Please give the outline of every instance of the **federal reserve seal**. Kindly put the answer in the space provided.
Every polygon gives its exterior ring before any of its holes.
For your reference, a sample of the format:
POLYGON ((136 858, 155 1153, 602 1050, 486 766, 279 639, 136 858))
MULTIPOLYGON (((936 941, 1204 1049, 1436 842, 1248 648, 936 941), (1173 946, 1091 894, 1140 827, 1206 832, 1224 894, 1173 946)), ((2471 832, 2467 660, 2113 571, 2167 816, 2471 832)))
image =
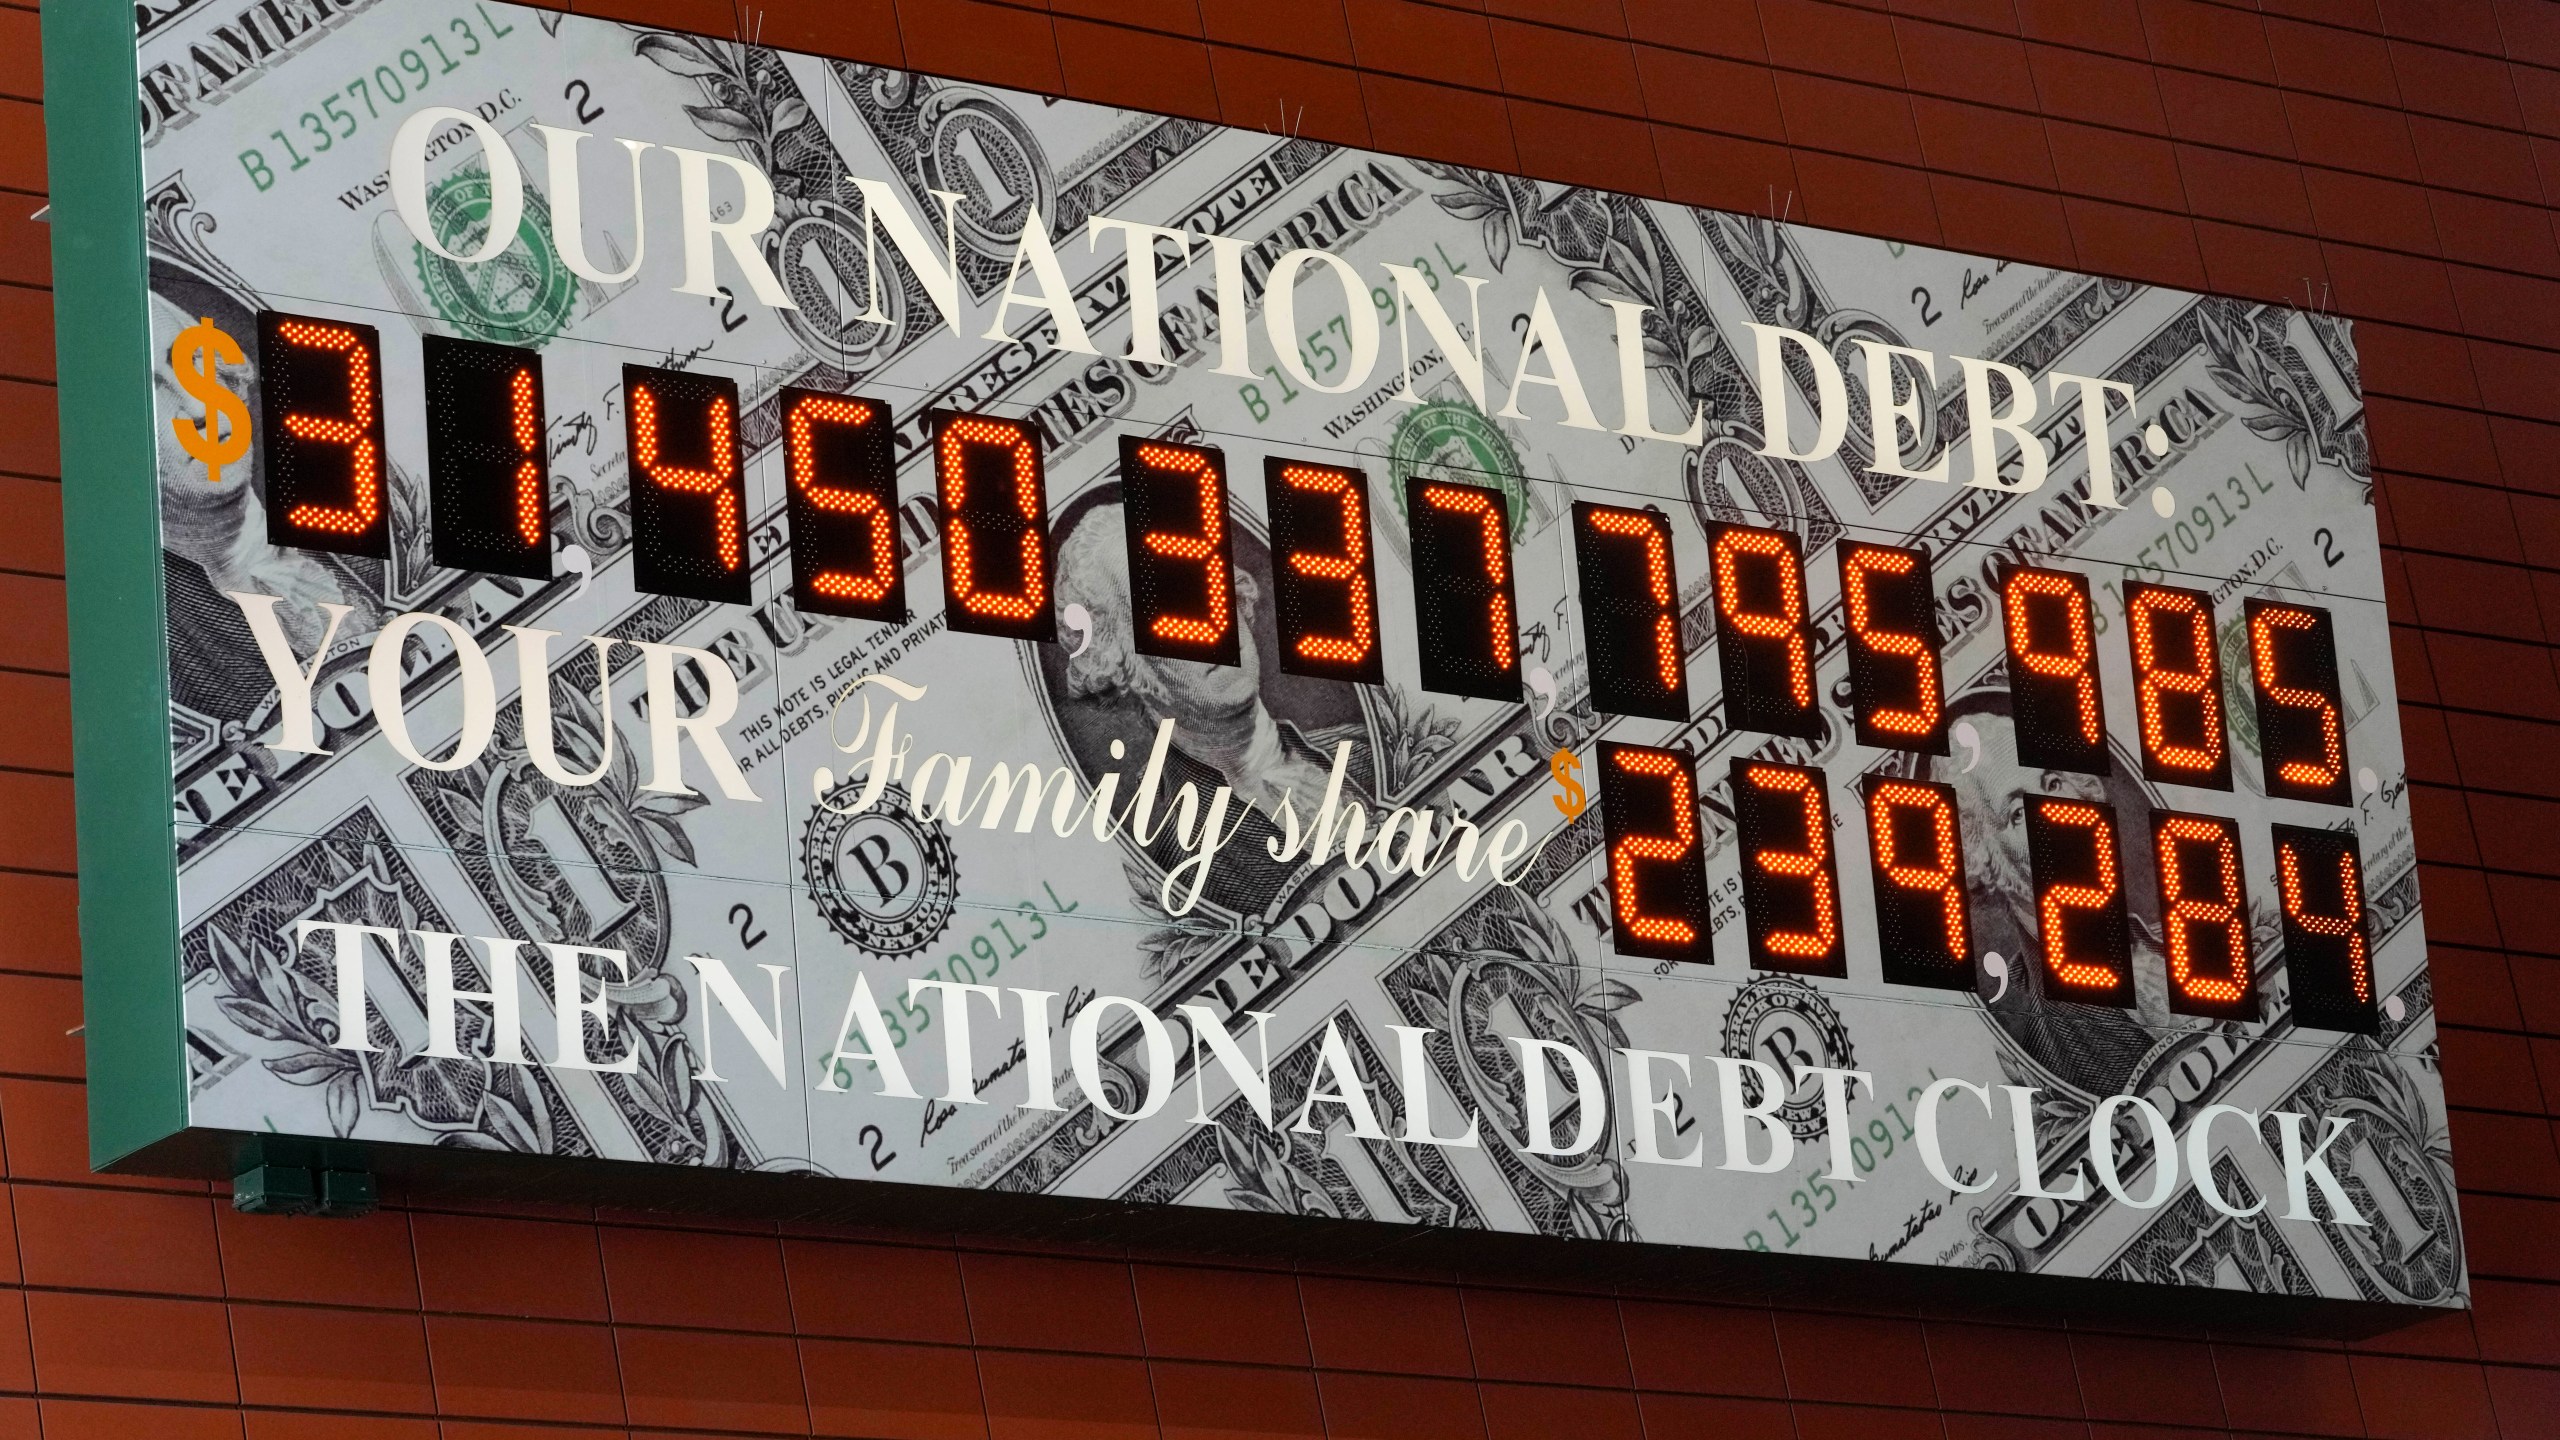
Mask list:
MULTIPOLYGON (((528 189, 516 242, 488 264, 466 265, 442 257, 421 244, 414 246, 416 268, 426 296, 442 320, 472 339, 537 348, 563 331, 574 310, 577 282, 550 244, 548 206, 540 194, 528 189)), ((490 190, 486 171, 466 170, 450 176, 432 188, 428 200, 429 223, 446 250, 470 254, 487 233, 490 190)))
POLYGON ((1520 454, 1507 435, 1489 417, 1467 400, 1435 398, 1424 402, 1398 420, 1389 443, 1390 472, 1397 482, 1388 487, 1401 515, 1406 504, 1404 480, 1416 476, 1501 490, 1508 506, 1515 540, 1524 533, 1530 516, 1520 454))
MULTIPOLYGON (((1753 979, 1738 990, 1725 1012, 1721 1053, 1730 1058, 1762 1061, 1778 1073, 1785 1094, 1775 1116, 1800 1142, 1815 1142, 1828 1133, 1820 1080, 1814 1069, 1851 1069, 1855 1059, 1845 1028, 1836 1010, 1821 994, 1795 976, 1772 974, 1753 979)), ((1756 1107, 1762 1103, 1753 1077, 1746 1077, 1746 1102, 1756 1107)))
POLYGON ((909 793, 900 784, 888 783, 871 809, 845 814, 832 807, 849 802, 862 786, 849 777, 831 789, 809 816, 801 850, 804 878, 819 912, 840 937, 861 950, 887 958, 908 954, 930 945, 946 929, 957 903, 956 854, 939 822, 918 820, 911 814, 909 793))

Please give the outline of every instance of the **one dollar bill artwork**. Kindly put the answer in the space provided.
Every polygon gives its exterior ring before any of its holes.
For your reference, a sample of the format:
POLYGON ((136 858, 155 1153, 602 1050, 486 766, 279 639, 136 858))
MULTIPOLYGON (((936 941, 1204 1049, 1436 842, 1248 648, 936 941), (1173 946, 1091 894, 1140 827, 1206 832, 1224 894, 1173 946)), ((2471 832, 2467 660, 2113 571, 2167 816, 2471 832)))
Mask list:
POLYGON ((146 10, 138 46, 189 1123, 215 1129, 1734 1250, 2428 1305, 2466 1300, 2355 350, 2335 317, 2077 274, 485 0, 146 10), (376 331, 384 558, 272 544, 257 317, 272 310, 376 331), (424 338, 517 346, 540 357, 547 581, 442 567, 431 544, 424 338), (637 581, 628 365, 734 384, 748 604, 644 593, 637 581), (852 620, 794 603, 782 393, 852 394, 889 408, 908 619, 852 620), (1055 640, 1006 640, 949 624, 934 413, 1003 416, 1038 436, 1055 640), (1123 439, 1222 453, 1236 664, 1167 658, 1140 633, 1123 439), (1263 467, 1276 456, 1364 476, 1380 681, 1354 684, 1289 668, 1263 467), (1602 742, 1680 751, 1693 763, 1712 963, 1623 956, 1596 765, 1602 742), (1881 775, 1952 787, 1979 975, 1971 991, 1883 982, 1861 786, 1881 775), (1846 976, 1751 968, 1730 774, 1737 758, 1820 768, 1846 976), (1642 720, 1597 708, 1572 516, 1587 501, 1667 516, 1683 717, 1642 720), (1852 731, 1839 545, 1918 548, 1933 566, 1946 753, 1871 748, 1852 731), (1412 480, 1498 495, 1514 700, 1436 692, 1423 681, 1412 480), (2022 563, 2087 577, 2114 761, 2102 777, 2021 762, 2000 585, 2022 563), (2123 619, 2131 581, 2209 594, 2233 763, 2224 792, 2145 780, 2123 619), (2173 1010, 2150 818, 2163 809, 2237 818, 2260 1005, 2252 1020, 2173 1010), (2134 965, 2130 1005, 2083 1005, 2050 992, 2025 810, 2059 795, 2116 817, 2134 965), (1727 701, 1710 539, 1732 524, 1783 532, 1801 557, 1804 659, 1824 722, 1783 738, 1742 727, 1727 701), (2242 609, 2253 598, 2320 606, 2334 627, 2348 805, 2270 797, 2242 609), (2375 1034, 2296 1023, 2270 823, 2354 836, 2375 1034))

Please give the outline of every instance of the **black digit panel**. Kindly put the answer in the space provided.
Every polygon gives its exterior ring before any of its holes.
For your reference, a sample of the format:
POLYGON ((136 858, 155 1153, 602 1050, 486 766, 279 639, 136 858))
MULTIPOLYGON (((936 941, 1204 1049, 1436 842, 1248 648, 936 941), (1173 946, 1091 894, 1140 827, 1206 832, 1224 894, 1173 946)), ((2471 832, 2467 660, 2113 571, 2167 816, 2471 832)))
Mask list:
POLYGON ((2020 761, 2028 766, 2102 775, 2110 771, 2095 643, 2095 625, 2087 580, 2076 573, 2021 567, 2012 568, 2003 583, 2003 602, 2015 739, 2020 761))
POLYGON ((1518 701, 1521 694, 1507 498, 1499 490, 1415 477, 1407 481, 1407 507, 1413 542, 1418 655, 1423 686, 1430 691, 1500 701, 1518 701))
POLYGON ((751 598, 744 529, 745 493, 738 430, 739 400, 734 381, 711 375, 634 366, 623 367, 634 553, 634 584, 639 591, 721 603, 747 603, 751 598))
POLYGON ((2132 1004, 2131 945, 2117 835, 2112 812, 2102 805, 2041 795, 2025 796, 2030 868, 2037 907, 2043 990, 2047 998, 2124 1007, 2132 1004))
POLYGON ((1847 974, 1837 899, 1838 891, 1825 784, 1821 769, 1735 759, 1732 772, 1733 806, 1741 849, 1742 895, 1750 959, 1753 968, 1837 977, 1847 974))
POLYGON ((903 539, 897 511, 892 414, 884 403, 853 396, 793 387, 780 392, 794 605, 805 612, 893 622, 907 619, 903 539))
POLYGON ((2325 609, 2250 598, 2244 604, 2266 788, 2271 796, 2341 805, 2353 803, 2344 740, 2338 664, 2331 618, 2325 609))
POLYGON ((1054 640, 1053 578, 1046 507, 1044 466, 1037 431, 1025 421, 950 412, 933 412, 936 472, 941 511, 946 621, 952 630, 1034 641, 1054 640))
POLYGON ((1865 785, 1871 871, 1878 925, 1883 978, 1887 983, 1969 991, 1976 985, 1958 799, 1950 785, 1871 775, 1865 785))
POLYGON ((1686 720, 1689 710, 1680 627, 1679 590, 1669 519, 1660 512, 1577 502, 1573 512, 1581 611, 1588 637, 1588 664, 1594 708, 1606 713, 1675 721, 1686 720))
POLYGON ((2379 1033, 2379 1018, 2369 945, 2359 846, 2352 833, 2277 825, 2272 826, 2292 1020, 2302 1028, 2370 1034, 2379 1033))
POLYGON ((1799 738, 1820 738, 1823 724, 1816 700, 1801 558, 1795 537, 1787 532, 1734 525, 1711 526, 1711 565, 1716 597, 1717 634, 1727 718, 1737 728, 1799 738))
POLYGON ((1368 490, 1359 470, 1272 457, 1266 460, 1266 501, 1271 530, 1272 572, 1281 668, 1288 673, 1374 684, 1383 682, 1368 490))
POLYGON ((269 542, 273 545, 376 558, 389 556, 379 339, 374 327, 266 311, 257 318, 263 421, 257 429, 261 472, 265 478, 269 542))
POLYGON ((1239 664, 1240 649, 1233 596, 1225 461, 1218 450, 1124 436, 1120 442, 1134 645, 1143 654, 1229 665, 1239 664))
POLYGON ((2223 684, 2210 597, 2205 592, 2134 581, 2125 585, 2126 618, 2144 772, 2148 780, 2229 790, 2232 781, 2222 708, 2223 684))
POLYGON ((537 351, 429 334, 423 344, 428 435, 431 552, 437 565, 536 580, 551 578, 546 422, 541 358, 537 351))
POLYGON ((2243 878, 2238 824, 2228 818, 2155 811, 2152 832, 2171 1010, 2177 1013, 2249 1021, 2258 1013, 2249 929, 2250 915, 2243 878))
POLYGON ((1940 645, 1930 561, 1926 551, 1843 541, 1837 546, 1856 738, 1864 745, 1942 755, 1948 753, 1940 660, 1940 645))
POLYGON ((1676 751, 1603 742, 1598 746, 1600 796, 1613 915, 1613 943, 1617 954, 1712 964, 1710 908, 1699 830, 1695 775, 1690 758, 1676 751))

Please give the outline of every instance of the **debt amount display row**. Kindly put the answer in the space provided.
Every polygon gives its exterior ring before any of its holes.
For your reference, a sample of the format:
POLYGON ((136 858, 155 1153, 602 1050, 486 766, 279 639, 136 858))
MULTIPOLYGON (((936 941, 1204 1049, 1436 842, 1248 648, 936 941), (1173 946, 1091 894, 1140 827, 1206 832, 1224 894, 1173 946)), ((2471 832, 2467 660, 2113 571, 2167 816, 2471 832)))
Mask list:
MULTIPOLYGON (((2125 844, 2145 846, 2152 878, 2143 928, 2155 928, 2172 1012, 2224 1020, 2260 1019, 2261 967, 2253 943, 2239 824, 2230 818, 2154 809, 2145 834, 2122 836, 2113 804, 2051 793, 2021 796, 2033 911, 2034 981, 2045 1000, 2126 1008, 2134 1003, 2135 920, 2129 909, 2125 844)), ((1694 760, 1679 751, 1602 742, 1598 769, 1614 947, 1623 956, 1712 964, 1712 920, 1694 760)), ((1849 973, 1828 789, 1822 769, 1736 757, 1730 778, 1747 954, 1752 968, 1838 978, 1849 973)), ((1974 992, 1978 963, 1959 797, 1949 785, 1871 772, 1860 785, 1881 977, 1886 983, 1974 992)), ((2298 1028, 2375 1033, 2378 1020, 2359 844, 2352 830, 2270 826, 2291 1020, 2298 1028)))
MULTIPOLYGON (((378 337, 371 327, 267 312, 258 323, 264 416, 259 442, 273 544, 381 557, 389 552, 378 337)), ((541 356, 529 350, 429 335, 424 343, 431 555, 441 566, 548 580, 552 550, 541 356)), ((730 604, 751 600, 739 391, 722 376, 626 365, 623 395, 637 589, 730 604)), ((793 602, 804 611, 880 621, 909 617, 891 407, 859 396, 786 387, 780 396, 793 602)), ((955 630, 1037 642, 1057 638, 1042 436, 1027 420, 939 410, 930 415, 946 623, 955 630)), ((1215 448, 1123 437, 1121 487, 1134 647, 1148 655, 1234 666, 1240 657, 1226 458, 1215 448)), ((1273 456, 1263 466, 1279 665, 1291 673, 1360 683, 1384 679, 1369 483, 1359 468, 1273 456)), ((1418 476, 1405 480, 1419 679, 1429 691, 1508 702, 1522 699, 1510 495, 1500 488, 1418 476)), ((1656 510, 1577 502, 1571 521, 1592 703, 1600 712, 1678 722, 1691 716, 1671 518, 1656 510)), ((1721 523, 1707 535, 1724 706, 1737 729, 1805 739, 1822 735, 1801 548, 1788 531, 1721 523)), ((1856 737, 1869 747, 1948 753, 1934 587, 1927 551, 1845 541, 1836 547, 1856 737)), ((2017 566, 2000 586, 2020 759, 2029 766, 2105 775, 2111 765, 2089 582, 2074 572, 2017 566)), ((2124 589, 2142 766, 2148 779, 2229 790, 2232 782, 2214 604, 2204 591, 2132 581, 2124 589)), ((2342 805, 2351 802, 2332 622, 2322 608, 2254 598, 2245 601, 2251 679, 2270 795, 2342 805)))

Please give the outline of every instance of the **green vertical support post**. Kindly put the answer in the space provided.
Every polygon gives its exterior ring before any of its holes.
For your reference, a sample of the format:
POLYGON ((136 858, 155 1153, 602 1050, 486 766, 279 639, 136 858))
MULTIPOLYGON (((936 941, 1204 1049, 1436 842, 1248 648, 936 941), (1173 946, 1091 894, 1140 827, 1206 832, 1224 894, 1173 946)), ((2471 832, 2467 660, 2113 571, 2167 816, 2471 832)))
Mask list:
POLYGON ((103 1169, 184 1128, 187 1110, 180 979, 176 955, 177 905, 157 486, 133 7, 101 0, 44 0, 41 13, 63 481, 91 1160, 103 1169))

